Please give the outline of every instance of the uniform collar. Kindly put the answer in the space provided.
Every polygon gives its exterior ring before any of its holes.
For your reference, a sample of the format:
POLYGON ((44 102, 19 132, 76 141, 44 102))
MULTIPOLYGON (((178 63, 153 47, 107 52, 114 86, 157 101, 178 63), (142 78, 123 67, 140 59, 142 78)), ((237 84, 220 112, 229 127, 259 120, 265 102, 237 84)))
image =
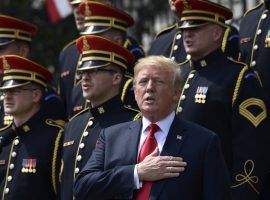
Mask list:
POLYGON ((39 124, 42 123, 43 119, 42 121, 42 115, 40 111, 38 112, 34 115, 26 122, 20 126, 18 127, 16 127, 16 131, 17 131, 19 135, 22 134, 28 134, 26 133, 31 132, 32 129, 39 124))
POLYGON ((206 56, 196 61, 192 61, 192 59, 191 58, 190 64, 191 68, 196 69, 194 70, 199 70, 213 65, 213 63, 219 62, 221 57, 223 57, 225 56, 221 49, 219 47, 218 49, 214 51, 206 56))
POLYGON ((119 109, 120 106, 122 106, 122 102, 120 96, 118 95, 112 98, 100 105, 94 108, 90 108, 90 111, 93 117, 96 117, 104 115, 108 113, 109 112, 119 109))

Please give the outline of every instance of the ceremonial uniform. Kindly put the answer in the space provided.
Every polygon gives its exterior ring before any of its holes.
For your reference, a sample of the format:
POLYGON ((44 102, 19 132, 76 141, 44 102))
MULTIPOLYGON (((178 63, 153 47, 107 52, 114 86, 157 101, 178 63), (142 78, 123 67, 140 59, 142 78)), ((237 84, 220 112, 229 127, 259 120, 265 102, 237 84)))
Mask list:
POLYGON ((261 3, 246 13, 243 19, 240 24, 240 41, 241 53, 240 60, 246 63, 250 67, 256 70, 259 74, 261 78, 263 86, 269 98, 270 98, 270 79, 269 77, 270 71, 269 65, 270 59, 270 11, 266 7, 264 3, 261 3))
MULTIPOLYGON (((243 63, 238 62, 230 58, 218 48, 207 55, 195 60, 192 59, 180 65, 180 72, 184 74, 185 83, 181 94, 177 108, 178 115, 182 118, 199 124, 217 133, 221 140, 223 153, 231 176, 231 191, 233 199, 237 199, 253 200, 257 199, 265 180, 269 163, 269 151, 267 147, 270 141, 270 137, 267 133, 270 124, 269 121, 268 110, 262 88, 260 84, 259 77, 243 63)), ((209 3, 205 1, 199 1, 188 0, 194 10, 187 10, 183 9, 183 30, 197 26, 202 26, 202 16, 205 11, 212 14, 203 22, 210 22, 218 24, 222 27, 222 19, 216 19, 215 16, 218 15, 224 19, 230 17, 230 11, 215 4, 209 3), (193 19, 189 21, 188 16, 193 17, 193 19)), ((179 9, 184 5, 182 1, 178 8, 179 9)))
MULTIPOLYGON (((91 155, 92 151, 94 148, 101 129, 106 128, 112 125, 127 121, 131 121, 138 112, 127 108, 123 105, 118 87, 120 87, 120 81, 117 89, 117 94, 113 93, 103 101, 99 98, 99 102, 104 102, 92 108, 92 103, 89 108, 75 115, 65 127, 65 131, 63 149, 63 168, 61 190, 61 199, 66 200, 73 199, 73 194, 72 189, 75 178, 79 172, 84 166, 91 155)), ((134 56, 129 51, 113 42, 101 37, 88 35, 90 36, 83 36, 78 39, 76 44, 82 56, 82 62, 78 69, 78 72, 91 74, 89 75, 84 75, 88 77, 89 81, 82 74, 82 86, 87 84, 92 85, 91 90, 92 97, 89 93, 88 101, 92 101, 91 97, 97 100, 97 96, 94 95, 103 82, 96 81, 99 79, 103 80, 101 74, 99 77, 95 77, 99 73, 121 73, 112 70, 118 67, 122 74, 134 61, 134 56), (116 67, 112 69, 108 68, 113 66, 116 67), (95 73, 92 76, 91 73, 95 73)), ((115 89, 113 86, 107 86, 103 93, 108 93, 115 89)))
MULTIPOLYGON (((148 53, 150 55, 163 55, 163 56, 171 58, 178 63, 182 63, 183 62, 188 58, 184 48, 182 36, 182 32, 180 28, 178 28, 182 25, 178 22, 171 26, 166 28, 158 33, 153 42, 148 53)), ((239 35, 238 31, 234 26, 228 25, 226 25, 230 28, 229 31, 230 31, 228 37, 226 34, 224 37, 224 46, 223 51, 230 57, 237 59, 239 55, 239 35)))
POLYGON ((52 200, 57 199, 57 192, 59 184, 60 157, 59 146, 63 128, 55 121, 44 118, 43 113, 39 112, 29 120, 21 126, 12 130, 12 125, 6 128, 0 130, 0 135, 7 131, 16 131, 17 136, 10 145, 3 148, 2 153, 0 153, 0 194, 2 200, 48 200, 48 199, 52 200))
POLYGON ((59 182, 60 162, 61 153, 59 149, 61 141, 63 129, 61 125, 63 120, 53 120, 46 115, 42 109, 42 92, 52 80, 52 74, 45 68, 40 65, 22 57, 12 55, 0 56, 0 68, 3 69, 3 79, 0 88, 4 97, 4 105, 7 113, 11 113, 14 118, 12 122, 9 126, 5 127, 0 130, 0 147, 2 151, 0 154, 0 194, 2 200, 34 200, 38 199, 45 200, 52 200, 57 199, 59 182), (33 101, 26 101, 31 98, 33 101), (23 98, 27 99, 22 102, 23 98))

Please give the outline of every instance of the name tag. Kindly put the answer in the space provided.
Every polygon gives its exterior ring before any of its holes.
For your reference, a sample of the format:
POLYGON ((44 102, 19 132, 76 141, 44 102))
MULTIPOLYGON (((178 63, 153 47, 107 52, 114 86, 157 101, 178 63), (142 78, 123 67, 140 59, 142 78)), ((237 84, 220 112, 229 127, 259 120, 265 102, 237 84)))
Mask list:
POLYGON ((246 43, 251 41, 251 40, 250 36, 249 38, 242 38, 240 41, 241 44, 246 43))
POLYGON ((5 165, 5 160, 0 160, 0 165, 5 165))
POLYGON ((70 71, 66 71, 62 72, 60 76, 61 76, 61 78, 68 76, 70 73, 70 71))
POLYGON ((63 144, 63 148, 64 147, 70 146, 74 144, 74 140, 66 142, 63 144))

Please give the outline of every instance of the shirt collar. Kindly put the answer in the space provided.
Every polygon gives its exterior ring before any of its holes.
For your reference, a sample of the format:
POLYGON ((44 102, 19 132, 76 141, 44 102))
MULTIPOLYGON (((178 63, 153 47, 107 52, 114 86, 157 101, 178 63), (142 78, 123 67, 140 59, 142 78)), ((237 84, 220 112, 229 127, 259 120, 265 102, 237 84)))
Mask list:
MULTIPOLYGON (((170 127, 173 121, 175 116, 175 112, 173 112, 175 111, 171 112, 168 116, 161 120, 155 123, 161 128, 159 129, 163 132, 168 132, 168 127, 170 127)), ((142 119, 142 131, 144 132, 146 131, 148 127, 152 122, 150 122, 150 120, 143 116, 142 119)))

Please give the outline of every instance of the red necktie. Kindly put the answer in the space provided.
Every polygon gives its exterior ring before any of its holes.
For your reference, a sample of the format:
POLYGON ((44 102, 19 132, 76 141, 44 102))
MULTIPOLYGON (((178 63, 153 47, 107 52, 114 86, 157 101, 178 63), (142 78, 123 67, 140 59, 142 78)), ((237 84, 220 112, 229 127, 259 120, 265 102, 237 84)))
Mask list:
MULTIPOLYGON (((145 157, 153 152, 157 146, 157 142, 154 136, 155 133, 159 130, 159 126, 156 124, 151 124, 147 127, 149 128, 149 132, 143 144, 139 155, 138 162, 139 162, 143 161, 145 157)), ((152 185, 152 182, 146 182, 144 181, 142 186, 143 187, 139 189, 134 199, 135 200, 149 200, 149 197, 152 185)))

